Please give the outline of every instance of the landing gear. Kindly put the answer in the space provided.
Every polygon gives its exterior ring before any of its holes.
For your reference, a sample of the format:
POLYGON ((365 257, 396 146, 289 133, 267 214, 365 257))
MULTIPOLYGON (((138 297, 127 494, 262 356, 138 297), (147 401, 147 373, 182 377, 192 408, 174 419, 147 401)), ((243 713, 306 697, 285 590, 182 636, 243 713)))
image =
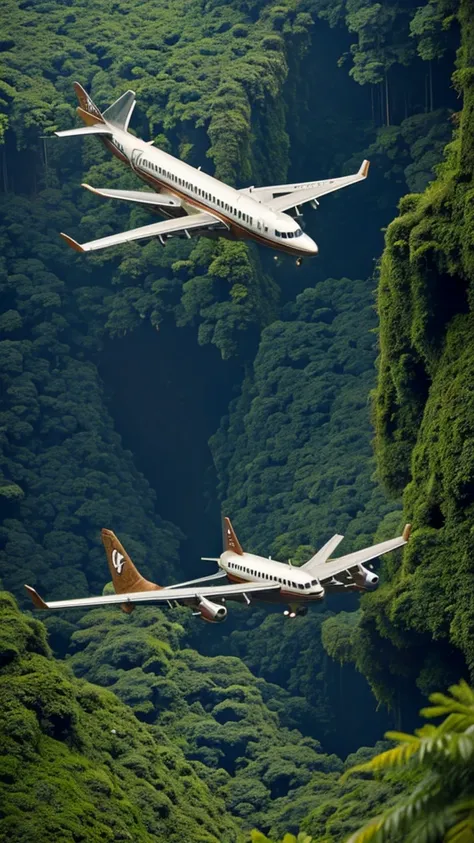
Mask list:
POLYGON ((300 608, 288 610, 290 609, 284 610, 283 615, 288 618, 293 619, 298 616, 305 616, 308 611, 308 607, 298 607, 300 608))
POLYGON ((296 266, 298 267, 302 265, 303 259, 302 257, 298 257, 296 261, 296 266))

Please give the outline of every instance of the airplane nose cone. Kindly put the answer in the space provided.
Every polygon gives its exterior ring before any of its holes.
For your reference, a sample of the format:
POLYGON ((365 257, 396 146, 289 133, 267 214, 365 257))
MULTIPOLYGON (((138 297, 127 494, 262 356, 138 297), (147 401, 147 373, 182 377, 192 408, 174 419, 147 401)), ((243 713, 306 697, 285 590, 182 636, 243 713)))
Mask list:
POLYGON ((314 240, 305 233, 301 239, 303 241, 301 244, 308 255, 314 255, 318 254, 318 247, 314 240))

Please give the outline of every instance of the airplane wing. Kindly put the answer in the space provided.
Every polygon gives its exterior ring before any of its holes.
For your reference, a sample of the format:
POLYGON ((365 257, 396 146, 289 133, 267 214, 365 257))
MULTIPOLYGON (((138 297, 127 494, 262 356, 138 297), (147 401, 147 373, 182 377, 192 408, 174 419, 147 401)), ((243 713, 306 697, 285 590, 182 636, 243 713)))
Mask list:
POLYGON ((365 179, 369 169, 369 161, 364 159, 358 172, 354 174, 337 178, 303 183, 268 186, 260 188, 248 188, 243 192, 247 192, 254 198, 258 199, 274 210, 282 212, 305 203, 314 201, 323 196, 365 179))
POLYGON ((221 220, 208 212, 202 212, 175 219, 154 223, 124 232, 80 244, 64 233, 60 234, 69 246, 79 252, 85 252, 97 250, 141 239, 153 237, 161 238, 171 235, 177 235, 184 233, 187 237, 192 235, 188 232, 199 230, 207 230, 226 226, 221 220))
POLYGON ((280 590, 281 586, 262 583, 240 583, 222 586, 192 587, 169 587, 146 591, 104 595, 93 597, 47 602, 42 599, 35 589, 27 585, 25 587, 36 607, 42 609, 89 608, 108 605, 121 604, 150 603, 198 603, 200 597, 218 600, 223 598, 228 599, 238 599, 245 594, 256 592, 280 590))
POLYGON ((105 198, 115 199, 153 206, 178 208, 182 205, 177 199, 168 194, 140 191, 95 188, 86 183, 82 183, 82 187, 95 194, 105 198))
POLYGON ((344 572, 350 573, 351 569, 356 569, 361 565, 407 544, 410 534, 411 526, 406 524, 402 536, 368 547, 346 555, 337 559, 322 563, 311 570, 311 573, 318 578, 321 584, 344 572))

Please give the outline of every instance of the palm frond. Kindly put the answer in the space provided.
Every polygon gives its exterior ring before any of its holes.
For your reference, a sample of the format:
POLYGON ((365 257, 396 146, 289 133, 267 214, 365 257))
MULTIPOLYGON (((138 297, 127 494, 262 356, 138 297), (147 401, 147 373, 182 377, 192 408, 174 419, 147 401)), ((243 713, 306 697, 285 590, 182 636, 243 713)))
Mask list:
MULTIPOLYGON (((351 775, 358 772, 378 772, 406 764, 412 756, 418 752, 420 743, 419 739, 409 735, 413 740, 386 751, 363 763, 355 766, 346 771, 340 780, 343 782, 351 775)), ((388 738, 392 733, 387 733, 388 738)))
POLYGON ((446 843, 474 843, 474 798, 463 802, 457 803, 453 808, 453 813, 458 814, 464 815, 454 823, 448 831, 445 838, 446 843))
POLYGON ((379 833, 383 825, 384 819, 383 815, 379 815, 374 818, 368 823, 356 832, 351 835, 345 843, 369 843, 369 841, 373 841, 379 833))

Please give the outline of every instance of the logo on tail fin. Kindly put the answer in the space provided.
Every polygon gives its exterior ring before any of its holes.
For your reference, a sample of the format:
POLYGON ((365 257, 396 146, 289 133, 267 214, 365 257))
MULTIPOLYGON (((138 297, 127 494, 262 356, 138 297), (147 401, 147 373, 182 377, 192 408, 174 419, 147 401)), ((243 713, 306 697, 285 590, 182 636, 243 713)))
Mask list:
POLYGON ((119 576, 121 574, 126 561, 123 555, 115 549, 112 552, 112 563, 114 568, 119 576))

